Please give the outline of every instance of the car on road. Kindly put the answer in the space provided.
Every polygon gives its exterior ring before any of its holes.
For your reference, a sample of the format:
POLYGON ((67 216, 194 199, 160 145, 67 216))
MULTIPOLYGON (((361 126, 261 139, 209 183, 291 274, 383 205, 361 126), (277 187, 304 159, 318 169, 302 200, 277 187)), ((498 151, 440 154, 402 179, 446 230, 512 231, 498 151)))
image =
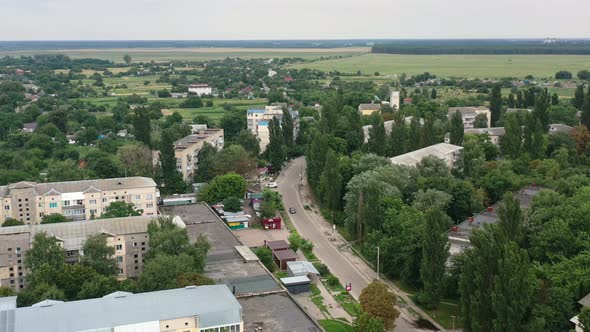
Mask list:
POLYGON ((271 182, 267 184, 267 187, 270 188, 277 188, 278 186, 276 182, 271 182))
POLYGON ((290 214, 295 214, 296 212, 295 208, 292 207, 290 208, 289 209, 290 214))

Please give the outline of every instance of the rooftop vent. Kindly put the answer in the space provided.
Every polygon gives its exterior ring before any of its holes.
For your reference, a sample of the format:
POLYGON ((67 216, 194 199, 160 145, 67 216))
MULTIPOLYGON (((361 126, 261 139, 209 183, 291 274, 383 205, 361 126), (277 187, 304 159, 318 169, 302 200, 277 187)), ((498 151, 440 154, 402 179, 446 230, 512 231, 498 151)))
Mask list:
POLYGON ((194 285, 189 285, 184 287, 186 288, 184 289, 194 289, 197 287, 194 285))

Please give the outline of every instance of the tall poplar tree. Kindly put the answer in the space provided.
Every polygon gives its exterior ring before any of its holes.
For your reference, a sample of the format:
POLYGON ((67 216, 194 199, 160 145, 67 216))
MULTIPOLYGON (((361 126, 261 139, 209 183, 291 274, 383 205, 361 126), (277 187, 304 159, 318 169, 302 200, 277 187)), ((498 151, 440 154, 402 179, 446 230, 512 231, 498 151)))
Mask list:
POLYGON ((589 88, 584 98, 581 111, 582 112, 581 117, 581 123, 588 128, 590 128, 590 88, 589 88))
POLYGON ((283 134, 279 120, 275 117, 269 122, 269 133, 270 141, 267 147, 268 157, 270 163, 272 167, 275 172, 279 172, 282 168, 283 163, 287 157, 285 143, 283 134))
POLYGON ((449 255, 447 231, 452 224, 451 220, 441 209, 432 208, 427 210, 424 216, 425 231, 422 246, 422 260, 420 270, 420 275, 424 286, 423 293, 423 300, 428 307, 435 308, 439 305, 442 296, 443 286, 442 280, 446 271, 446 262, 449 255))
POLYGON ((493 128, 497 123, 500 118, 501 112, 502 102, 501 89, 501 85, 499 84, 495 84, 492 89, 490 97, 491 124, 493 128))
POLYGON ((151 124, 149 116, 149 112, 147 108, 143 107, 139 107, 134 110, 132 125, 133 123, 133 133, 136 139, 142 142, 149 147, 153 146, 152 145, 151 138, 151 124))
POLYGON ((339 209, 342 192, 342 176, 339 167, 339 161, 337 155, 330 149, 327 154, 324 170, 320 179, 320 188, 322 204, 323 206, 332 212, 332 223, 335 219, 335 212, 339 209))
POLYGON ((182 178, 182 174, 177 169, 176 158, 174 148, 174 143, 173 134, 169 128, 161 131, 161 137, 159 157, 159 165, 158 170, 160 191, 167 195, 169 194, 184 193, 185 189, 185 184, 182 178))
POLYGON ((380 156, 385 156, 387 148, 386 141, 386 134, 384 124, 382 119, 380 115, 374 112, 371 118, 371 127, 369 130, 369 136, 367 144, 367 150, 370 152, 380 156))
POLYGON ((522 150, 522 130, 517 118, 514 114, 509 114, 505 119, 505 136, 502 138, 501 143, 502 152, 503 154, 512 158, 518 158, 522 150))
POLYGON ((283 110, 283 114, 281 122, 282 136, 283 134, 285 145, 288 147, 292 146, 294 142, 294 126, 293 119, 291 113, 287 110, 283 110))
POLYGON ((394 114, 393 124, 389 139, 389 152, 391 156, 397 156, 402 154, 406 152, 407 140, 407 128, 404 116, 399 111, 394 114))
POLYGON ((581 83, 580 85, 578 85, 574 95, 574 97, 572 101, 574 107, 575 107, 579 110, 581 110, 584 103, 585 96, 584 91, 584 87, 581 83))
POLYGON ((450 141, 451 144, 457 145, 461 146, 463 144, 464 136, 464 126, 461 114, 458 110, 451 116, 449 125, 450 141))

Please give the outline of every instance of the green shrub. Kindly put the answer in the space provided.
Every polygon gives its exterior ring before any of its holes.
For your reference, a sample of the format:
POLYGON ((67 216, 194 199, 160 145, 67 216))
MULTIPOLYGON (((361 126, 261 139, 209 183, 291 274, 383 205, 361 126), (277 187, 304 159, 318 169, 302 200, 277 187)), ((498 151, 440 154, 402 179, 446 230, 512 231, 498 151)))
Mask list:
POLYGON ((328 285, 328 286, 333 287, 338 287, 340 285, 340 281, 339 280, 336 276, 330 274, 326 281, 328 285))
POLYGON ((256 249, 255 253, 260 260, 269 271, 273 272, 275 271, 275 267, 272 255, 272 252, 269 248, 265 247, 261 247, 257 249, 256 249))

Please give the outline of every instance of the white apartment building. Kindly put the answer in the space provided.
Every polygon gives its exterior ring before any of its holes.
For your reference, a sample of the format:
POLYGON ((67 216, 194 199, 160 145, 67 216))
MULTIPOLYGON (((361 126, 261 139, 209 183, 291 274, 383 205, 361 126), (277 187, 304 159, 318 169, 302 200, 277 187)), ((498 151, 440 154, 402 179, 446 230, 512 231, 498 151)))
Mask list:
POLYGON ((39 224, 44 216, 51 214, 61 214, 72 220, 86 220, 99 217, 112 202, 121 202, 132 203, 138 209, 143 210, 143 216, 157 216, 159 192, 153 179, 144 177, 129 177, 127 178, 120 178, 89 180, 49 183, 21 182, 0 187, 0 201, 2 205, 0 209, 0 222, 10 218, 20 220, 27 224, 39 224))
POLYGON ((450 169, 455 169, 462 168, 463 154, 463 147, 445 143, 439 143, 434 145, 417 150, 394 157, 390 158, 392 164, 397 165, 416 166, 424 157, 433 156, 443 160, 450 169))
POLYGON ((390 97, 390 107, 391 107, 395 110, 399 110, 400 108, 400 92, 398 91, 392 91, 390 97))
POLYGON ((193 84, 189 85, 188 90, 189 93, 191 93, 195 94, 199 96, 207 95, 211 95, 212 93, 212 89, 208 84, 204 84, 201 83, 197 84, 193 84))
MULTIPOLYGON (((265 106, 265 109, 249 109, 247 112, 247 129, 249 130, 258 138, 260 146, 260 151, 263 153, 270 142, 269 128, 268 130, 269 122, 275 117, 281 120, 283 115, 283 110, 281 105, 271 105, 269 106, 265 106)), ((289 111, 293 119, 294 137, 297 136, 299 125, 299 112, 290 110, 289 111)))
POLYGON ((198 129, 196 133, 185 137, 179 140, 174 143, 177 170, 181 173, 185 181, 192 180, 198 166, 198 155, 205 143, 209 143, 218 150, 222 149, 224 145, 224 129, 198 129))
POLYGON ((490 110, 486 107, 482 106, 476 107, 449 107, 447 116, 450 117, 458 111, 461 114, 465 130, 466 129, 475 128, 475 119, 478 115, 483 114, 487 117, 487 123, 486 127, 490 129, 491 123, 491 114, 490 110))

